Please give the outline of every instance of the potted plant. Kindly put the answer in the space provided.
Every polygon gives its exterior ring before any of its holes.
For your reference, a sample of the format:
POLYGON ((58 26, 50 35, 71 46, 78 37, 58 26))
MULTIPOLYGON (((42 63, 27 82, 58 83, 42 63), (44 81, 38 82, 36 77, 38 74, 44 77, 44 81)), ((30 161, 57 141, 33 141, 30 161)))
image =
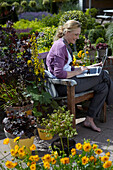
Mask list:
POLYGON ((95 49, 94 45, 92 45, 90 40, 89 39, 85 39, 85 44, 84 49, 86 52, 87 50, 89 54, 88 54, 90 58, 91 61, 94 61, 96 53, 96 47, 95 49))
POLYGON ((98 43, 96 46, 98 58, 100 59, 104 56, 106 55, 107 57, 108 51, 108 45, 105 43, 98 43))
POLYGON ((20 137, 20 142, 19 144, 23 146, 24 142, 23 144, 24 140, 26 144, 26 138, 28 143, 29 140, 30 142, 30 146, 31 146, 34 140, 35 134, 36 133, 37 121, 35 117, 31 115, 27 115, 27 113, 25 112, 17 112, 15 113, 10 113, 12 114, 8 117, 5 117, 3 120, 4 131, 7 138, 9 138, 10 145, 11 149, 12 147, 13 149, 16 144, 17 143, 14 143, 13 139, 17 137, 20 137))
POLYGON ((56 151, 60 154, 65 153, 68 155, 69 155, 71 148, 75 146, 75 142, 74 139, 72 139, 73 136, 77 134, 76 129, 73 129, 72 125, 73 121, 73 116, 72 114, 71 116, 69 111, 66 111, 66 106, 59 106, 58 109, 54 110, 52 114, 48 114, 47 117, 48 118, 43 118, 42 123, 43 126, 45 126, 45 128, 44 132, 52 134, 52 136, 57 135, 58 135, 58 137, 57 139, 53 141, 51 145, 53 150, 58 150, 56 151))

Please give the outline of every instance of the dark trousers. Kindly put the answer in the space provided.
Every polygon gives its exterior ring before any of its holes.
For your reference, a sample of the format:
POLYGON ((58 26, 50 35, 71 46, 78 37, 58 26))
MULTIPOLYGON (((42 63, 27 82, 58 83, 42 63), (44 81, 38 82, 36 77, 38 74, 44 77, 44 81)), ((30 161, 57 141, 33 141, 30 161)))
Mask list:
MULTIPOLYGON (((87 115, 94 118, 95 117, 99 114, 105 101, 109 105, 113 104, 113 83, 109 75, 106 71, 102 71, 100 75, 98 76, 91 77, 85 78, 76 78, 76 76, 75 76, 70 79, 76 80, 77 84, 77 86, 75 88, 75 93, 85 92, 86 91, 90 90, 94 90, 94 96, 91 100, 88 110, 87 115)), ((57 92, 58 90, 59 95, 63 96, 67 95, 67 91, 66 87, 62 86, 56 86, 57 92)))

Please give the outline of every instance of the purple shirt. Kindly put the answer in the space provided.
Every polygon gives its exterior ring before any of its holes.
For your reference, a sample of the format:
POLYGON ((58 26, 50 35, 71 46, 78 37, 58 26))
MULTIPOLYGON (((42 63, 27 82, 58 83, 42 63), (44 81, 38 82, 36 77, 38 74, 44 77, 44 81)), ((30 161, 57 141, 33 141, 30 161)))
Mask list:
MULTIPOLYGON (((48 67, 50 72, 55 76, 58 78, 66 78, 67 76, 67 71, 64 71, 63 68, 67 62, 68 60, 68 55, 67 51, 66 46, 64 43, 62 38, 58 39, 57 41, 55 41, 50 50, 47 56, 46 63, 48 67)), ((73 71, 73 66, 72 69, 73 71)))

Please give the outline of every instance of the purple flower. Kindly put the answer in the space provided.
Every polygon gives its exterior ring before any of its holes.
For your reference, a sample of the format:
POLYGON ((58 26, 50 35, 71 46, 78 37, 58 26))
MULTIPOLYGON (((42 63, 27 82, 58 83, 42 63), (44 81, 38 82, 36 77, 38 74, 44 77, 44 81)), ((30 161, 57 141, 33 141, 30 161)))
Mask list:
POLYGON ((25 19, 31 21, 31 20, 35 20, 36 17, 39 21, 40 20, 45 17, 49 15, 53 16, 52 15, 52 14, 44 11, 42 12, 25 12, 20 14, 19 17, 19 21, 21 19, 25 19))

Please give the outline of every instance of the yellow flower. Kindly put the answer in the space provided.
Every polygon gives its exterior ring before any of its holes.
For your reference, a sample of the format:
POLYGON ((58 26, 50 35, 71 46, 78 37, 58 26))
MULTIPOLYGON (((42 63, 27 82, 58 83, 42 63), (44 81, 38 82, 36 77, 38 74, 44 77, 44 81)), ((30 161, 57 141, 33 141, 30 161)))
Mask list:
POLYGON ((97 149, 97 145, 95 144, 93 144, 93 150, 97 149))
POLYGON ((10 169, 13 168, 13 162, 11 161, 7 161, 5 164, 6 167, 10 169))
POLYGON ((4 142, 2 143, 7 145, 9 142, 9 138, 7 138, 3 141, 4 142))
POLYGON ((27 166, 30 166, 30 162, 27 162, 27 166))
POLYGON ((82 148, 82 144, 81 143, 77 143, 76 145, 76 149, 79 150, 83 149, 82 148))
POLYGON ((28 60, 27 63, 28 67, 31 63, 32 65, 32 60, 28 60))
POLYGON ((69 164, 70 161, 68 157, 63 157, 65 158, 61 158, 60 161, 61 163, 65 164, 69 164))
POLYGON ((58 156, 58 152, 56 151, 53 153, 55 158, 56 160, 58 156))
POLYGON ((71 150, 72 155, 74 156, 76 154, 76 150, 77 149, 73 148, 71 150))
POLYGON ((15 148, 15 153, 17 153, 19 149, 19 146, 17 145, 15 145, 14 150, 15 148))
POLYGON ((36 147, 34 143, 30 148, 31 151, 36 150, 36 147))
POLYGON ((14 140, 14 142, 18 141, 20 138, 21 137, 16 137, 14 140))
POLYGON ((103 164, 103 168, 107 168, 111 167, 112 163, 112 161, 108 161, 103 164))
POLYGON ((87 52, 86 50, 86 54, 89 54, 88 50, 87 52))
POLYGON ((29 160, 34 161, 34 157, 32 155, 31 157, 30 155, 29 160))
POLYGON ((50 169, 50 165, 49 162, 44 162, 44 168, 49 169, 50 169))
POLYGON ((91 144, 90 143, 86 143, 83 145, 83 149, 85 152, 89 152, 91 149, 91 144))
POLYGON ((110 142, 110 139, 107 139, 107 142, 110 142))
POLYGON ((39 161, 39 156, 37 155, 34 156, 34 161, 39 161))
POLYGON ((53 165, 57 163, 56 162, 55 158, 51 158, 51 161, 53 165))
POLYGON ((92 156, 88 159, 92 162, 96 159, 94 158, 96 157, 92 156))
POLYGON ((103 152, 101 149, 98 149, 94 152, 99 155, 100 154, 103 152))
POLYGON ((85 165, 88 163, 89 159, 89 158, 85 156, 83 157, 82 158, 82 164, 85 165))
POLYGON ((103 156, 102 158, 101 156, 101 161, 104 162, 108 161, 109 159, 109 157, 107 156, 103 156))
POLYGON ((16 156, 14 155, 16 154, 14 149, 11 149, 10 152, 12 156, 16 156))
POLYGON ((110 152, 108 152, 107 151, 106 156, 110 157, 110 152))
POLYGON ((19 157, 22 158, 26 155, 24 151, 23 153, 19 153, 19 157))
POLYGON ((51 155, 49 154, 44 155, 44 159, 43 157, 44 162, 51 162, 51 155))
POLYGON ((36 164, 35 163, 30 166, 30 170, 36 170, 36 164))

